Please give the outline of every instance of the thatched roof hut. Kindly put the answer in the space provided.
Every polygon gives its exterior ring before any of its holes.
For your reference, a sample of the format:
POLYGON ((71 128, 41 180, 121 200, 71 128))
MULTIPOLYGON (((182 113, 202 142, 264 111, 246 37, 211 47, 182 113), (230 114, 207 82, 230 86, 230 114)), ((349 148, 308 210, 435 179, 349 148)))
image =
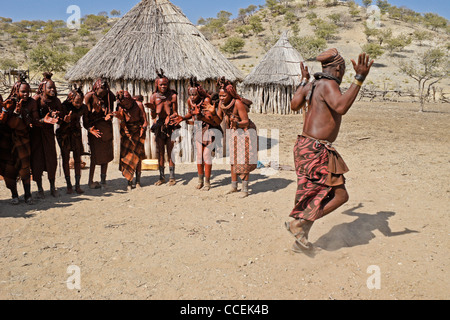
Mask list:
POLYGON ((253 101, 252 112, 263 113, 287 114, 291 113, 290 104, 294 94, 301 81, 301 73, 300 62, 304 61, 301 55, 289 42, 286 31, 278 41, 267 53, 260 62, 244 80, 243 87, 246 97, 253 101))
MULTIPOLYGON (((117 22, 105 36, 72 68, 66 73, 66 80, 83 86, 86 92, 97 78, 103 77, 109 80, 112 90, 116 91, 122 89, 128 90, 132 95, 143 95, 146 102, 154 90, 154 81, 157 77, 156 69, 163 69, 166 75, 171 81, 171 87, 179 93, 179 113, 183 115, 186 111, 185 105, 188 97, 187 90, 189 79, 194 76, 208 90, 215 89, 215 82, 218 77, 224 76, 233 81, 243 80, 241 72, 226 59, 199 31, 188 19, 179 8, 167 0, 142 0, 117 22)), ((151 157, 155 157, 154 147, 152 151, 147 150, 151 157)))

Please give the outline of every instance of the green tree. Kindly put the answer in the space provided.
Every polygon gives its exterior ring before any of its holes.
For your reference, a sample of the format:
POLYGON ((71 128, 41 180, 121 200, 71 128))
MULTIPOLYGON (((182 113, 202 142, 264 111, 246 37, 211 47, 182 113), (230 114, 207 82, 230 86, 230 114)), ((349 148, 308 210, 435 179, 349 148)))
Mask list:
POLYGON ((415 40, 419 42, 419 46, 421 46, 423 45, 423 41, 430 40, 432 39, 432 35, 430 32, 424 31, 416 30, 413 35, 414 39, 415 40))
POLYGON ((366 43, 362 48, 363 52, 366 52, 372 59, 376 59, 382 55, 383 55, 384 51, 381 45, 377 43, 366 43))
POLYGON ((400 52, 401 51, 412 42, 412 38, 407 36, 408 35, 400 35, 400 36, 392 38, 390 38, 385 41, 386 43, 386 48, 390 53, 391 55, 396 52, 400 52))
POLYGON ((375 28, 369 28, 366 23, 364 30, 364 33, 366 36, 367 41, 370 42, 371 40, 371 38, 378 38, 378 36, 379 30, 375 28))
POLYGON ((446 29, 448 22, 445 18, 433 13, 427 13, 425 14, 424 15, 424 21, 425 25, 435 31, 440 28, 446 29))
POLYGON ((62 72, 66 71, 67 65, 70 60, 70 55, 61 49, 60 48, 50 49, 41 45, 39 45, 32 50, 31 50, 29 55, 31 68, 36 71, 41 72, 49 71, 50 72, 62 72))
POLYGON ((88 48, 80 47, 77 47, 73 48, 73 53, 71 57, 70 56, 70 61, 75 64, 80 59, 88 53, 90 49, 88 48))
POLYGON ((316 19, 316 23, 314 32, 317 37, 322 38, 326 40, 332 40, 337 32, 337 31, 336 27, 331 23, 329 23, 320 19, 316 19))
POLYGON ((249 25, 242 25, 244 26, 237 27, 235 30, 236 32, 240 34, 245 38, 249 35, 251 30, 251 26, 249 25))
POLYGON ((245 9, 247 13, 247 14, 251 15, 259 8, 255 5, 250 5, 245 9))
POLYGON ((120 17, 121 15, 121 11, 114 9, 110 12, 110 15, 113 17, 120 17))
POLYGON ((292 33, 293 31, 294 36, 298 36, 300 32, 300 28, 298 24, 293 24, 291 27, 292 33))
POLYGON ((388 2, 387 0, 377 0, 377 5, 379 8, 381 12, 381 14, 386 14, 391 6, 388 2))
POLYGON ((362 0, 362 4, 365 5, 363 6, 367 8, 368 7, 372 4, 372 0, 362 0))
POLYGON ((312 12, 308 12, 306 15, 306 18, 312 22, 318 18, 317 14, 316 13, 311 11, 312 12))
POLYGON ((84 27, 81 27, 78 31, 78 35, 82 37, 83 38, 87 37, 91 34, 89 30, 84 27))
POLYGON ((80 36, 76 34, 73 35, 68 38, 68 41, 73 45, 71 46, 76 47, 77 44, 80 40, 80 36))
POLYGON ((392 38, 392 30, 389 28, 385 29, 382 29, 378 30, 378 31, 375 35, 381 47, 382 43, 388 41, 392 38))
POLYGON ((360 15, 360 11, 358 7, 356 6, 352 6, 349 8, 349 12, 351 16, 352 17, 354 18, 360 15))
POLYGON ((342 19, 342 15, 339 13, 334 13, 329 15, 328 14, 328 18, 335 24, 338 25, 340 23, 342 19))
POLYGON ((242 39, 238 37, 231 37, 226 40, 226 41, 224 45, 220 47, 221 51, 234 56, 242 51, 242 50, 245 45, 245 41, 242 39))
POLYGON ((245 24, 247 16, 247 12, 246 9, 242 8, 240 9, 239 10, 238 15, 238 19, 240 20, 242 24, 245 24))
POLYGON ((276 16, 284 14, 288 11, 287 8, 287 6, 282 6, 279 1, 275 0, 266 0, 266 6, 270 11, 272 14, 272 16, 276 16))
POLYGON ((17 69, 19 66, 17 62, 11 59, 7 58, 5 59, 1 59, 0 62, 0 69, 2 70, 17 69))
POLYGON ((410 59, 402 61, 399 66, 400 72, 415 80, 417 82, 420 105, 420 111, 423 112, 426 99, 430 96, 430 90, 436 83, 449 76, 450 64, 448 54, 443 50, 439 48, 431 48, 418 56, 418 59, 410 59))
POLYGON ((206 24, 206 20, 202 17, 200 17, 197 22, 197 25, 205 25, 206 24))
POLYGON ((338 4, 337 0, 324 0, 325 6, 328 7, 336 6, 338 4))
POLYGON ((12 23, 12 19, 10 18, 0 17, 0 22, 7 23, 12 23))
POLYGON ((220 35, 224 34, 226 30, 224 25, 225 23, 224 21, 220 19, 208 18, 205 26, 207 30, 211 32, 212 34, 216 34, 220 35))
POLYGON ((296 23, 298 19, 295 13, 291 11, 289 11, 284 15, 284 19, 288 26, 296 23))
POLYGON ((223 10, 221 11, 217 14, 217 19, 221 20, 225 23, 224 24, 228 22, 229 21, 231 16, 232 16, 232 13, 223 10))
POLYGON ((46 43, 48 43, 53 49, 59 40, 60 40, 61 36, 59 33, 53 32, 55 33, 51 33, 46 36, 46 43))
POLYGON ((14 42, 14 43, 20 50, 20 51, 24 53, 25 57, 25 59, 28 59, 27 52, 30 48, 28 41, 25 39, 16 39, 14 42))
POLYGON ((107 25, 107 22, 108 18, 104 16, 90 14, 85 17, 83 21, 83 25, 86 26, 87 29, 99 29, 107 25))
POLYGON ((264 27, 263 27, 261 18, 257 15, 254 15, 249 18, 249 24, 251 27, 251 28, 255 35, 256 35, 264 31, 264 27))
POLYGON ((322 51, 326 49, 327 43, 325 39, 318 37, 309 36, 301 37, 297 37, 295 36, 290 38, 290 42, 294 48, 298 50, 302 55, 305 59, 310 60, 315 59, 322 51))

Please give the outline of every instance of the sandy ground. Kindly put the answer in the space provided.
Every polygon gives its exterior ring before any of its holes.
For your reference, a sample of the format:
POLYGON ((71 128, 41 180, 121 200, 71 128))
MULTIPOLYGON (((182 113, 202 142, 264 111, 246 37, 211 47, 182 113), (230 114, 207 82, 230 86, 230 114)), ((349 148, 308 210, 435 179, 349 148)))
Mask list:
POLYGON ((2 181, 0 189, 0 299, 243 299, 403 299, 449 299, 449 219, 450 137, 449 132, 450 110, 448 105, 430 106, 433 112, 418 113, 418 105, 370 103, 357 103, 345 118, 336 147, 352 170, 347 176, 350 202, 336 212, 317 222, 311 231, 310 240, 316 247, 310 254, 295 254, 290 249, 294 239, 282 227, 293 207, 296 184, 295 171, 288 170, 293 166, 292 151, 296 136, 301 130, 301 116, 250 115, 260 129, 280 129, 280 163, 284 169, 274 174, 260 169, 252 173, 251 196, 241 200, 238 194, 224 196, 230 185, 229 166, 216 164, 211 192, 196 191, 196 166, 185 164, 177 167, 178 185, 154 187, 157 178, 157 172, 144 172, 143 189, 125 193, 125 182, 114 163, 109 170, 109 184, 106 190, 87 191, 87 171, 83 171, 83 183, 87 194, 80 196, 66 195, 63 176, 57 177, 61 196, 55 200, 48 193, 45 200, 37 200, 34 206, 20 205, 16 207, 9 205, 9 193, 2 181), (68 272, 69 266, 77 266, 80 273, 80 289, 69 290, 67 282, 73 274, 68 272), (381 288, 369 289, 367 282, 373 285, 378 274, 381 288))

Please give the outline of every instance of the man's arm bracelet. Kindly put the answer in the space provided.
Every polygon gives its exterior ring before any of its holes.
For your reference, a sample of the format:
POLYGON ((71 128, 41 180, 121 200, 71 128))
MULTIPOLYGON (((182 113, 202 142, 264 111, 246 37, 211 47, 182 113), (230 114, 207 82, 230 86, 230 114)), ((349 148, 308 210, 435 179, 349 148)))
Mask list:
POLYGON ((363 82, 356 79, 355 79, 353 83, 358 86, 361 87, 363 86, 363 82))
POLYGON ((363 75, 357 74, 356 73, 355 78, 357 81, 363 82, 365 81, 365 77, 363 75))
POLYGON ((302 82, 300 83, 300 87, 303 87, 307 85, 308 84, 308 80, 306 78, 302 79, 302 82))

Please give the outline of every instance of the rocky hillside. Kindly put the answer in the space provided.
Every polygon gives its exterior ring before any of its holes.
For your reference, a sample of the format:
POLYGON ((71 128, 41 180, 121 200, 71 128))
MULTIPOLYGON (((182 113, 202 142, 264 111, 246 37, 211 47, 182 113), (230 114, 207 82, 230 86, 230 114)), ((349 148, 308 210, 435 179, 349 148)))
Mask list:
MULTIPOLYGON (((374 55, 376 62, 366 86, 374 91, 401 91, 403 95, 415 95, 419 82, 399 71, 401 66, 411 62, 419 63, 421 55, 428 50, 439 48, 444 56, 442 60, 448 59, 448 51, 450 44, 450 27, 447 20, 435 14, 419 14, 409 9, 392 6, 385 1, 379 1, 381 13, 357 6, 351 1, 344 2, 335 0, 312 1, 300 0, 267 0, 266 5, 258 7, 252 6, 240 10, 238 18, 230 19, 231 13, 220 11, 215 18, 199 19, 199 28, 244 74, 248 74, 284 31, 288 31, 293 45, 298 49, 314 73, 321 69, 313 59, 320 51, 330 47, 336 47, 346 59, 348 70, 343 86, 349 85, 353 76, 350 59, 354 59, 364 50, 374 55)), ((89 15, 83 19, 81 29, 77 30, 68 29, 63 21, 28 21, 12 22, 7 18, 0 18, 0 70, 12 67, 16 68, 31 69, 31 76, 34 81, 39 80, 42 69, 54 68, 55 77, 62 81, 65 70, 75 63, 81 57, 108 31, 118 18, 109 18, 104 15, 89 15)), ((450 97, 450 82, 447 74, 445 78, 434 85, 434 96, 437 100, 450 97)))

